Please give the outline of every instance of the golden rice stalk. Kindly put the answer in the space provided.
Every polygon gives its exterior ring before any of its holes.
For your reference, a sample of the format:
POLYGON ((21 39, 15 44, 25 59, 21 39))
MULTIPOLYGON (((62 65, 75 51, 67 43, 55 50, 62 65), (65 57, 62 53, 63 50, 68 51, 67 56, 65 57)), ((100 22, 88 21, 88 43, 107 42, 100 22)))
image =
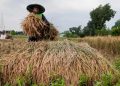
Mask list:
POLYGON ((52 75, 58 75, 62 76, 65 80, 66 86, 77 86, 79 79, 81 75, 87 75, 92 81, 99 80, 101 77, 101 75, 109 72, 116 76, 118 73, 104 57, 97 51, 89 46, 88 44, 84 43, 77 43, 66 41, 59 41, 55 42, 45 42, 29 43, 25 43, 24 46, 26 47, 22 47, 17 51, 13 53, 8 55, 0 60, 0 62, 2 66, 2 78, 3 78, 2 82, 8 82, 12 83, 12 86, 16 85, 15 84, 16 79, 20 76, 24 76, 28 78, 26 79, 32 79, 33 82, 38 83, 36 84, 43 83, 48 84, 50 80, 52 75))
POLYGON ((59 32, 58 31, 52 24, 50 25, 49 38, 51 40, 57 40, 59 32))
POLYGON ((30 13, 25 19, 22 23, 22 26, 24 31, 27 35, 32 36, 41 35, 41 31, 44 29, 46 29, 47 25, 46 26, 45 22, 43 22, 41 18, 38 16, 32 13, 30 13))
POLYGON ((56 40, 57 36, 58 36, 58 32, 56 28, 51 24, 49 25, 51 26, 46 25, 45 21, 44 23, 43 21, 40 17, 32 13, 30 13, 25 19, 22 23, 22 26, 25 33, 30 36, 36 36, 43 39, 56 40))

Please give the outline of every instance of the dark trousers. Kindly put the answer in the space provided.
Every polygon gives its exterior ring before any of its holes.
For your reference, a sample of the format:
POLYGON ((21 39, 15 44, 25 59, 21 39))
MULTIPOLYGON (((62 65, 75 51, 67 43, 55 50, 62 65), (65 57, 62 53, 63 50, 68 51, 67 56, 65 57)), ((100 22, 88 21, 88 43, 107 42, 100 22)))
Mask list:
POLYGON ((29 36, 28 41, 29 42, 35 42, 43 40, 48 40, 50 36, 49 34, 50 30, 50 27, 45 27, 43 30, 39 31, 41 33, 40 37, 39 35, 33 36, 29 36))
POLYGON ((35 36, 29 36, 28 41, 29 42, 37 42, 38 40, 39 39, 35 36))

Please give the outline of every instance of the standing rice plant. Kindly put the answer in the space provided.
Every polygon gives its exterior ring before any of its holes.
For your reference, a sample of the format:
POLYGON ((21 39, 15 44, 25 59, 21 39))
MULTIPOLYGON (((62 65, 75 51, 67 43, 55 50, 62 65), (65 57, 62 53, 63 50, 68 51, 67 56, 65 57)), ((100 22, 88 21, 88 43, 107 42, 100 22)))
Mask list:
POLYGON ((117 37, 112 37, 114 36, 108 37, 109 36, 103 37, 98 37, 100 36, 96 37, 89 37, 81 38, 73 39, 69 39, 77 42, 86 42, 92 47, 96 49, 102 53, 106 58, 107 56, 107 59, 112 60, 117 58, 114 58, 120 56, 120 37, 119 36, 117 37))

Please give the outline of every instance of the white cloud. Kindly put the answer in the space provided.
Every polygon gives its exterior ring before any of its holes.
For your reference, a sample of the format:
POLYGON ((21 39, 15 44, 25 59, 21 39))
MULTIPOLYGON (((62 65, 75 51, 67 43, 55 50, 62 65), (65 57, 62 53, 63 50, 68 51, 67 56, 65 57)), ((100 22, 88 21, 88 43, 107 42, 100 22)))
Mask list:
POLYGON ((92 8, 96 7, 98 4, 99 6, 99 4, 98 0, 91 0, 93 1, 89 0, 63 0, 57 1, 59 0, 53 0, 53 2, 50 2, 50 0, 47 4, 47 6, 48 8, 53 10, 54 11, 60 12, 59 11, 59 10, 62 11, 68 11, 72 10, 81 11, 87 11, 91 9, 92 8))
POLYGON ((54 22, 56 26, 59 26, 60 30, 61 31, 62 31, 69 28, 70 27, 78 25, 86 25, 89 19, 89 12, 94 8, 95 8, 101 4, 103 4, 110 3, 113 9, 114 9, 118 12, 117 13, 114 19, 108 23, 109 26, 113 25, 116 20, 120 18, 119 4, 120 2, 119 0, 43 0, 45 1, 41 0, 0 0, 0 13, 3 13, 4 15, 5 24, 6 28, 9 28, 19 30, 23 30, 21 29, 20 28, 20 24, 22 20, 27 14, 26 7, 28 4, 35 3, 41 4, 45 6, 46 7, 46 11, 45 13, 50 21, 54 22))

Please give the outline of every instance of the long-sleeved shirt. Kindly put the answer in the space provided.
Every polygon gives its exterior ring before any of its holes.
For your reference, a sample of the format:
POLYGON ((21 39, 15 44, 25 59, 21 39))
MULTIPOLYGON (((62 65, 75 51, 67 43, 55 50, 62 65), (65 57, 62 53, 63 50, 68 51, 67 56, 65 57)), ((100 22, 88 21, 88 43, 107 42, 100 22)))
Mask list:
POLYGON ((51 25, 50 24, 44 15, 45 14, 37 14, 42 17, 42 19, 47 25, 51 25))

